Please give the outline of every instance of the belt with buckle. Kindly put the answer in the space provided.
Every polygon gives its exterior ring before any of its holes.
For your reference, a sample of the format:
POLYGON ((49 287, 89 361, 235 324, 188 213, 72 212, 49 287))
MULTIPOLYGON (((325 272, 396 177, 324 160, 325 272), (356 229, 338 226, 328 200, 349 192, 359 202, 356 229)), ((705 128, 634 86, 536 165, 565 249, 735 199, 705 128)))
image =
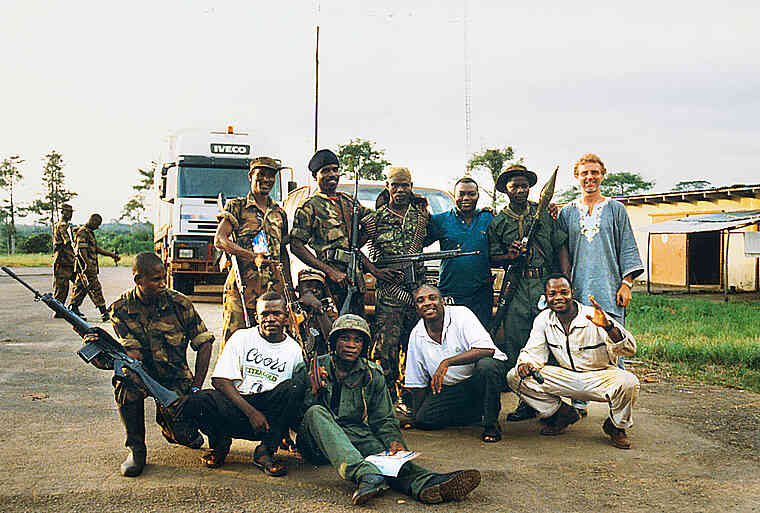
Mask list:
POLYGON ((542 270, 540 268, 534 267, 528 267, 530 268, 526 268, 523 272, 523 277, 528 278, 541 278, 542 274, 542 270))

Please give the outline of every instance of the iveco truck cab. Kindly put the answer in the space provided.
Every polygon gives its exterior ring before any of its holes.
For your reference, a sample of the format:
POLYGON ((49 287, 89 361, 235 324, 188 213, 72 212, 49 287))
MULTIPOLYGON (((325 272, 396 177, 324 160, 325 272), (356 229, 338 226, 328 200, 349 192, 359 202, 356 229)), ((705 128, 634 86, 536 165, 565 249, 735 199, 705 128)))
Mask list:
MULTIPOLYGON (((220 293, 225 276, 218 267, 220 254, 214 247, 213 239, 218 223, 218 196, 221 192, 226 199, 246 196, 250 190, 248 175, 250 159, 264 155, 279 158, 275 146, 263 138, 235 132, 231 126, 225 131, 184 130, 169 135, 167 149, 155 171, 156 201, 154 228, 154 248, 166 266, 168 286, 185 294, 220 293)), ((272 199, 279 203, 287 192, 283 190, 282 172, 277 175, 276 183, 271 193, 272 199)), ((290 181, 286 186, 295 187, 290 181)))

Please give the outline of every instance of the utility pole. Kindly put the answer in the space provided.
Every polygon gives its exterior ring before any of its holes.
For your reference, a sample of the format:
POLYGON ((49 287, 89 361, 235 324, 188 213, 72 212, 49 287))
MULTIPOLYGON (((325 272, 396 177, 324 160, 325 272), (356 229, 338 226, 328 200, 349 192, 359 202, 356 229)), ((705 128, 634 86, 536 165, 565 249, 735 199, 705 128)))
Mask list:
POLYGON ((465 100, 465 169, 467 172, 467 163, 471 155, 471 71, 468 36, 468 25, 469 21, 468 14, 468 0, 464 0, 463 32, 464 62, 464 78, 465 100))
POLYGON ((315 64, 315 88, 314 111, 314 152, 316 153, 318 146, 318 121, 319 99, 319 36, 320 28, 319 23, 320 7, 319 0, 316 0, 315 5, 316 29, 316 41, 315 64))

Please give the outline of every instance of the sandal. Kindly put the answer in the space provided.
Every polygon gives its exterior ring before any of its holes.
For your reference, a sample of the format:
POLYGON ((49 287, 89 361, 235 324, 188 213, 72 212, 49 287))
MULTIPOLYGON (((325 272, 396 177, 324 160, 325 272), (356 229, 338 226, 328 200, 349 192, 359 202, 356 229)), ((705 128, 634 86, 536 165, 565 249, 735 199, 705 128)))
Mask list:
POLYGON ((496 426, 490 426, 485 428, 481 435, 481 440, 486 443, 493 443, 501 441, 502 437, 500 428, 497 424, 496 426))
POLYGON ((274 477, 278 477, 286 475, 288 471, 286 467, 280 463, 275 461, 272 456, 263 445, 258 445, 254 452, 253 465, 267 475, 274 477))
POLYGON ((200 459, 206 467, 211 468, 219 468, 224 464, 228 451, 224 451, 216 449, 211 449, 202 455, 200 459))

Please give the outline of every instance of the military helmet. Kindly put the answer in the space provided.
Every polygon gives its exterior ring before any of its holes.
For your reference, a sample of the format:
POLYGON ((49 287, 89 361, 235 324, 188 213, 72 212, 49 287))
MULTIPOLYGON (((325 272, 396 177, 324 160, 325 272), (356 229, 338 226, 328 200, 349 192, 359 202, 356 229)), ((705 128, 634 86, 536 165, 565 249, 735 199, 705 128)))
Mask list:
POLYGON ((343 314, 334 321, 330 332, 328 338, 331 350, 335 350, 337 336, 340 332, 348 330, 354 330, 358 331, 364 335, 364 344, 362 352, 363 357, 367 353, 369 344, 371 340, 371 334, 369 326, 366 320, 359 315, 351 314, 343 314))

